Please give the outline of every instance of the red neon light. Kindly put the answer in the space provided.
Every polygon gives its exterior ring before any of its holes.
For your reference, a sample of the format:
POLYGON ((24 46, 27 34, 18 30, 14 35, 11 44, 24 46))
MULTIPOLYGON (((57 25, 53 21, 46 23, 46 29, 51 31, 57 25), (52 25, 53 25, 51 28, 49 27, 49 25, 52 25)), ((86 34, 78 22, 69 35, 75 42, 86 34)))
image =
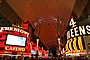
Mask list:
POLYGON ((73 17, 74 16, 71 16, 71 20, 73 17))
POLYGON ((31 45, 34 45, 33 41, 31 41, 31 45))
POLYGON ((5 40, 6 39, 6 35, 1 35, 0 38, 0 40, 5 40))
MULTIPOLYGON (((23 53, 26 52, 26 53, 30 53, 30 51, 31 49, 30 49, 30 44, 29 44, 30 43, 28 38, 26 34, 15 31, 14 32, 9 32, 9 31, 2 30, 2 32, 0 32, 1 37, 0 37, 0 48, 4 47, 6 49, 0 50, 0 53, 1 51, 7 51, 7 52, 23 52, 23 53), (26 47, 18 47, 18 46, 8 46, 8 45, 4 45, 6 39, 6 34, 17 35, 17 36, 23 36, 23 37, 27 37, 26 47), (6 46, 8 46, 7 48, 6 46)), ((0 28, 2 28, 0 27, 0 28)), ((1 53, 0 54, 1 54, 1 53)))
POLYGON ((27 21, 23 21, 22 24, 23 28, 24 26, 23 30, 28 30, 28 25, 27 21))
POLYGON ((0 47, 5 47, 4 43, 6 42, 4 41, 0 41, 0 47))

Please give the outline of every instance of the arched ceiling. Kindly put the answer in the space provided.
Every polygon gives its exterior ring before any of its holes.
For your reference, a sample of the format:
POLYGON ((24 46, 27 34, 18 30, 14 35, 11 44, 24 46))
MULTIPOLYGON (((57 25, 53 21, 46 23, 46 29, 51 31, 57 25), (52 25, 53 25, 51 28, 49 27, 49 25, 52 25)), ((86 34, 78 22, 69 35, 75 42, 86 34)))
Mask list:
POLYGON ((28 19, 29 20, 34 17, 36 17, 40 16, 41 17, 42 16, 46 18, 47 17, 52 17, 53 15, 53 17, 57 16, 61 16, 59 17, 66 19, 70 19, 67 17, 70 17, 72 11, 75 1, 76 0, 68 0, 70 1, 66 0, 7 0, 7 1, 11 7, 15 10, 15 13, 16 11, 18 15, 24 20, 28 19))
POLYGON ((36 20, 41 20, 42 22, 40 25, 40 39, 41 41, 47 48, 54 45, 57 46, 58 46, 57 37, 58 37, 57 34, 57 29, 58 31, 57 27, 57 23, 56 19, 59 17, 60 22, 59 25, 60 23, 59 27, 61 28, 59 28, 60 34, 61 32, 63 37, 65 32, 66 29, 65 29, 68 23, 70 17, 72 13, 75 3, 76 0, 68 0, 70 1, 66 0, 6 0, 8 3, 13 9, 22 20, 28 20, 33 26, 33 24, 36 25, 34 24, 38 21, 36 20))

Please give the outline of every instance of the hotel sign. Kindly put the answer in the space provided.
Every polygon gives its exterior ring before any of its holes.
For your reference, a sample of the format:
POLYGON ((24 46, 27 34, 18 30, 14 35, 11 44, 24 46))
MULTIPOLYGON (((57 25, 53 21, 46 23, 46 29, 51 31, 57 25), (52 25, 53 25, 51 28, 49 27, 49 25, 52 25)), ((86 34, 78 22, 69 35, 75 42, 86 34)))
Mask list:
POLYGON ((26 34, 28 38, 29 34, 29 33, 19 28, 11 27, 0 27, 0 32, 3 32, 3 30, 14 31, 26 34))

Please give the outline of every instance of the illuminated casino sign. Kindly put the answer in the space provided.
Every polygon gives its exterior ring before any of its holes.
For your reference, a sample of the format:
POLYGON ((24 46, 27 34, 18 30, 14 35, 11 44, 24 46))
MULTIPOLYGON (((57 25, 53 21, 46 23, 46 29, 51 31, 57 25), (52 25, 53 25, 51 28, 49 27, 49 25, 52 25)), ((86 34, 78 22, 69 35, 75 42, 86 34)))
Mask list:
POLYGON ((90 34, 90 26, 89 25, 83 26, 77 26, 77 24, 73 19, 73 17, 72 17, 70 22, 69 23, 69 27, 70 25, 71 29, 67 31, 67 39, 79 36, 83 35, 90 34))
POLYGON ((70 51, 79 50, 84 50, 85 48, 84 42, 81 36, 77 37, 75 37, 67 40, 66 46, 65 47, 66 51, 70 51))
POLYGON ((25 53, 30 53, 31 48, 30 47, 29 34, 27 31, 25 31, 22 29, 18 27, 0 27, 0 36, 1 34, 0 41, 0 48, 4 47, 3 48, 3 50, 0 50, 0 54, 6 52, 18 53, 22 53, 20 52, 25 53), (2 51, 3 51, 3 52, 2 53, 2 51))
POLYGON ((13 31, 19 32, 27 35, 28 38, 29 34, 29 33, 19 28, 11 27, 0 27, 0 32, 3 32, 4 30, 13 31))
POLYGON ((89 35, 90 33, 90 26, 88 25, 84 26, 80 26, 76 24, 78 23, 75 21, 74 20, 72 15, 70 22, 69 23, 69 28, 67 32, 66 31, 67 42, 65 48, 66 52, 75 52, 76 51, 77 53, 78 50, 83 51, 86 49, 85 46, 85 44, 83 38, 84 35, 89 35))
POLYGON ((24 52, 25 50, 25 48, 18 47, 6 46, 5 45, 5 50, 7 50, 11 51, 9 50, 14 51, 20 51, 24 52))

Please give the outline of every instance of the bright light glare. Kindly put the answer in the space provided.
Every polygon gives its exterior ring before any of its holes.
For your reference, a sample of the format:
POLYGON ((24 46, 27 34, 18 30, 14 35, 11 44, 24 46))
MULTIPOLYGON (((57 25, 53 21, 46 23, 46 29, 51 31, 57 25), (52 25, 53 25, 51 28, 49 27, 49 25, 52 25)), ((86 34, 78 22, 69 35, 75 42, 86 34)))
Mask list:
POLYGON ((24 37, 17 36, 13 35, 9 35, 9 33, 7 36, 6 45, 12 45, 21 46, 25 46, 26 38, 24 37))

